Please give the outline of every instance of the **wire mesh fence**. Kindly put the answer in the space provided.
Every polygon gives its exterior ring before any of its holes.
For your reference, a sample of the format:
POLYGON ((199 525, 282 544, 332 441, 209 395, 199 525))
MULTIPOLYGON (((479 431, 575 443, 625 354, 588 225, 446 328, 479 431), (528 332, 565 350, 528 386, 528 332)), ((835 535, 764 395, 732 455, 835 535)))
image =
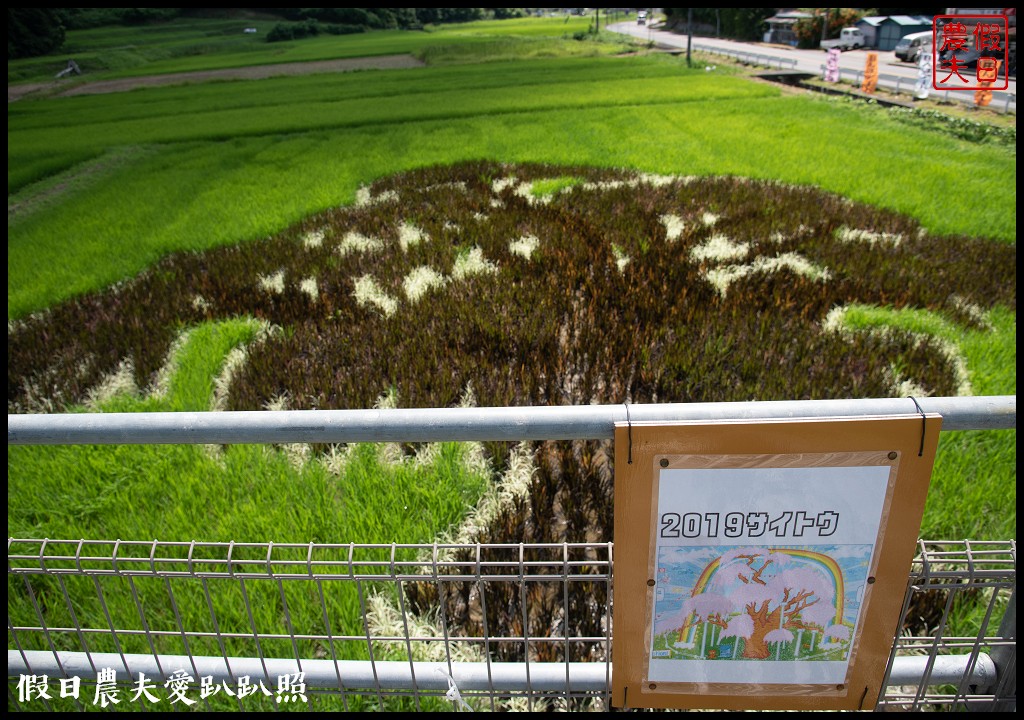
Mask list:
MULTIPOLYGON (((304 544, 8 539, 8 709, 39 710, 91 709, 322 710, 610 710, 613 544, 452 545, 304 544)), ((1003 542, 923 542, 909 578, 900 627, 886 672, 887 684, 877 709, 1015 709, 1015 541, 1003 542)))
POLYGON ((896 638, 887 673, 887 687, 877 706, 881 709, 918 710, 928 708, 982 710, 1015 710, 1015 575, 1016 559, 1015 542, 922 542, 913 564, 900 621, 900 635, 896 638))
MULTIPOLYGON (((176 672, 197 685, 190 699, 212 709, 267 709, 292 700, 291 688, 301 672, 303 703, 311 709, 451 709, 453 703, 481 709, 563 707, 605 702, 610 684, 610 641, 607 633, 584 634, 582 628, 605 625, 610 614, 611 545, 423 545, 195 543, 9 540, 9 672, 58 678, 80 670, 92 681, 103 667, 113 669, 127 699, 137 695, 140 673, 166 692, 176 672), (578 608, 569 599, 571 586, 583 587, 590 602, 578 608), (239 687, 258 689, 243 698, 239 687)), ((96 688, 77 699, 91 704, 96 688)), ((60 698, 31 697, 52 705, 60 698)), ((27 699, 19 686, 11 697, 27 699)))
MULTIPOLYGON (((309 544, 8 539, 8 708, 15 710, 452 710, 610 710, 614 544, 309 544)), ((116 414, 8 415, 8 443, 12 444, 512 441, 535 439, 611 439, 616 422, 880 415, 909 412, 903 399, 872 400, 421 410, 228 413, 137 413, 127 419, 116 414)), ((907 583, 904 606, 877 709, 1015 709, 1015 541, 999 542, 922 542, 907 583)), ((1015 428, 1015 396, 987 398, 923 398, 915 409, 943 414, 943 430, 1015 428)))

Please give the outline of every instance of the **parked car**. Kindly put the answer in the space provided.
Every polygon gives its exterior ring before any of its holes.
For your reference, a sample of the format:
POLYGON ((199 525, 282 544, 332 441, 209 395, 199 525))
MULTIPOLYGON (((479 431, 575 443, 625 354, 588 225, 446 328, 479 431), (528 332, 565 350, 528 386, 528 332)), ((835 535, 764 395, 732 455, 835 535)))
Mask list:
POLYGON ((905 36, 898 41, 894 50, 895 57, 900 60, 907 62, 916 63, 922 53, 932 53, 933 34, 931 30, 925 32, 915 33, 905 36))

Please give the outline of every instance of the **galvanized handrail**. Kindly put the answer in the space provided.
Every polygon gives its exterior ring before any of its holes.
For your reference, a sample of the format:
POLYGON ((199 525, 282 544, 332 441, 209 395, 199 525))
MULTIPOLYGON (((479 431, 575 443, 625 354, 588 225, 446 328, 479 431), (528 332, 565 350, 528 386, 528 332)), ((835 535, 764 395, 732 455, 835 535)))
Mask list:
POLYGON ((8 444, 183 444, 501 441, 593 439, 612 439, 616 422, 659 422, 909 415, 918 414, 917 405, 925 412, 942 414, 944 430, 1016 429, 1016 396, 1012 396, 942 397, 906 399, 880 399, 648 404, 624 405, 551 406, 463 408, 153 413, 93 413, 8 415, 8 444))
POLYGON ((696 43, 693 43, 692 48, 697 51, 722 55, 728 57, 733 57, 742 62, 749 64, 753 64, 764 65, 768 67, 776 66, 781 70, 784 64, 791 68, 795 68, 797 64, 796 59, 788 58, 779 58, 774 56, 746 51, 729 50, 696 43))
MULTIPOLYGON (((170 413, 85 413, 8 416, 8 444, 175 444, 400 442, 611 439, 617 423, 732 421, 941 414, 944 430, 1016 430, 1015 396, 537 407, 170 413)), ((450 677, 464 691, 494 700, 495 693, 560 693, 568 700, 571 692, 607 698, 612 668, 607 652, 601 662, 472 663, 374 660, 360 660, 214 656, 78 652, 32 650, 16 641, 18 650, 8 649, 8 677, 26 673, 89 678, 105 666, 164 678, 174 667, 229 682, 246 675, 305 673, 310 684, 337 688, 342 694, 372 688, 379 698, 394 688, 443 697, 450 677)), ((227 573, 217 559, 193 560, 196 543, 161 543, 157 541, 28 541, 9 539, 9 575, 53 577, 58 583, 71 576, 132 580, 152 575, 165 581, 191 576, 202 582, 286 581, 291 583, 434 582, 550 582, 557 574, 532 575, 532 563, 518 559, 511 575, 486 563, 454 561, 438 563, 436 545, 428 560, 397 562, 384 563, 378 558, 356 562, 350 545, 347 559, 314 560, 314 550, 344 550, 346 545, 310 545, 302 558, 289 556, 308 546, 267 544, 259 560, 231 559, 232 550, 248 544, 228 543, 227 573), (157 547, 177 549, 178 559, 155 558, 157 547), (19 554, 16 548, 23 543, 40 543, 38 551, 19 554), (74 544, 74 553, 54 547, 58 554, 45 555, 46 547, 74 544), (275 560, 273 546, 287 553, 275 560)), ((999 709, 1014 709, 1015 629, 1015 541, 1008 548, 966 547, 950 551, 922 548, 920 578, 912 575, 909 593, 928 592, 930 588, 960 591, 965 557, 972 586, 993 591, 989 615, 1000 592, 1011 593, 1010 606, 997 633, 975 638, 897 638, 884 683, 891 688, 914 686, 913 694, 887 693, 879 706, 917 708, 924 702, 942 702, 943 696, 924 693, 925 686, 951 683, 959 688, 949 702, 971 708, 993 701, 999 709), (939 655, 940 647, 971 650, 967 654, 939 655), (896 653, 920 648, 928 655, 900 656, 896 653), (978 694, 996 686, 995 695, 978 694)), ((100 627, 48 627, 40 613, 38 625, 8 624, 12 637, 58 634, 199 638, 211 632, 185 628, 151 629, 100 627)), ((607 543, 607 567, 587 556, 588 575, 575 578, 565 557, 549 561, 565 582, 581 580, 611 583, 611 543, 607 543)), ((461 643, 544 642, 546 638, 493 637, 459 639, 461 643)), ((438 638, 413 636, 406 625, 403 637, 373 637, 372 641, 436 642, 438 638)), ((256 639, 275 641, 307 638, 289 627, 287 633, 265 632, 256 639)), ((552 641, 607 643, 609 638, 567 637, 552 641)), ((251 634, 216 631, 217 639, 251 634)), ((364 639, 328 634, 320 640, 364 639)))

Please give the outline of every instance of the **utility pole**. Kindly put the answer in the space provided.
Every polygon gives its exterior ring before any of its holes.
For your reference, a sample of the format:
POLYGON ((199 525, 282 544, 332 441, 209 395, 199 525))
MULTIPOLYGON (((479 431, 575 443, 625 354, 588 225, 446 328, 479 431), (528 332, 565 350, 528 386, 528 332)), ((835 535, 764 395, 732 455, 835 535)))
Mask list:
POLYGON ((691 56, 692 30, 692 8, 688 8, 687 31, 687 63, 688 67, 692 67, 691 56))
POLYGON ((821 40, 823 42, 827 40, 827 36, 829 20, 830 9, 826 7, 823 17, 822 31, 821 40))

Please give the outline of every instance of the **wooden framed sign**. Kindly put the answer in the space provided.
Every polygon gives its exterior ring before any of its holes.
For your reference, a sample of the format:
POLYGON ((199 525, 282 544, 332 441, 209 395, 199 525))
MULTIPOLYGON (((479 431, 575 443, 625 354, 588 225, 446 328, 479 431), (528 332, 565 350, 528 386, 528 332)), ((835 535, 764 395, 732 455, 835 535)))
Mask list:
POLYGON ((759 709, 872 709, 877 699, 895 634, 918 535, 941 424, 940 415, 673 424, 632 423, 616 425, 615 478, 615 558, 613 582, 613 704, 618 707, 759 709))

